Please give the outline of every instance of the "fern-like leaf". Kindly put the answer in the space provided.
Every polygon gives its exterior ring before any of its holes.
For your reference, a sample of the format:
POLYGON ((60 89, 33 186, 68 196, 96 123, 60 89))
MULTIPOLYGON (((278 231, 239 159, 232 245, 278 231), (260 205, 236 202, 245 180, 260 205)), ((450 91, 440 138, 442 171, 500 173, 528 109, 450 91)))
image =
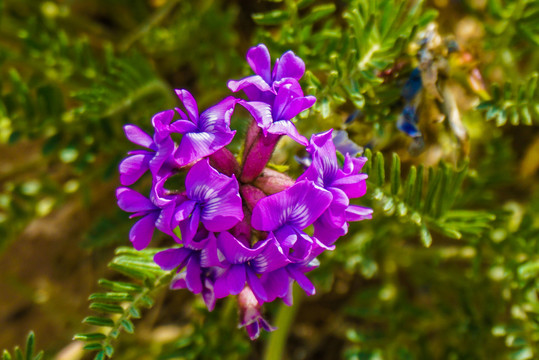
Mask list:
POLYGON ((43 350, 35 354, 35 336, 32 330, 27 336, 26 345, 23 351, 19 346, 15 346, 14 353, 14 358, 8 350, 4 350, 2 356, 2 360, 10 360, 14 359, 19 360, 38 360, 42 359, 43 355, 43 350))
POLYGON ((132 334, 135 329, 132 319, 141 318, 141 308, 151 308, 154 302, 153 296, 156 291, 166 286, 170 281, 173 272, 162 271, 153 261, 153 257, 158 250, 154 249, 138 251, 125 247, 121 247, 116 250, 116 256, 109 264, 110 268, 121 273, 130 278, 131 282, 112 281, 104 279, 99 280, 100 287, 106 288, 106 292, 92 294, 89 298, 91 302, 90 309, 98 313, 98 315, 86 317, 83 322, 89 325, 98 326, 97 330, 91 332, 76 334, 73 339, 86 342, 84 349, 90 351, 96 351, 95 360, 111 358, 114 352, 113 343, 122 330, 132 334))
POLYGON ((364 154, 369 160, 363 169, 369 176, 368 183, 371 190, 372 198, 380 204, 384 212, 389 215, 396 214, 400 217, 407 219, 418 227, 420 237, 423 244, 428 247, 432 242, 431 229, 451 238, 460 239, 464 234, 478 236, 486 229, 490 228, 490 223, 495 219, 494 215, 486 211, 476 210, 450 210, 458 195, 461 185, 467 174, 468 164, 464 164, 461 169, 455 170, 442 162, 438 168, 428 168, 425 182, 425 169, 421 164, 419 167, 411 166, 405 179, 401 178, 401 167, 400 160, 397 154, 393 154, 389 177, 387 178, 385 172, 385 162, 382 152, 377 152, 374 156, 368 148, 364 154))
POLYGON ((539 91, 537 91, 539 74, 534 72, 524 83, 516 84, 508 81, 501 87, 496 84, 492 86, 492 99, 483 102, 479 104, 478 109, 486 111, 486 116, 487 120, 494 120, 497 126, 501 126, 506 124, 509 119, 509 124, 516 125, 520 124, 529 125, 535 123, 539 123, 539 91))

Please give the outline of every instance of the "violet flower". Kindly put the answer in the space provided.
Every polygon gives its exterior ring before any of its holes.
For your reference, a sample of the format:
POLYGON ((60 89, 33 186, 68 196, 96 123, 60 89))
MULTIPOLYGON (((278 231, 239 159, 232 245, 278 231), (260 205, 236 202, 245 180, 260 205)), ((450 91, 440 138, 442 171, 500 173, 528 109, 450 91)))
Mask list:
POLYGON ((183 247, 168 249, 157 253, 154 257, 154 261, 164 270, 171 270, 177 268, 177 275, 171 284, 171 288, 175 289, 188 288, 193 294, 203 293, 203 297, 210 312, 215 304, 215 296, 213 290, 213 280, 210 268, 221 265, 217 252, 217 247, 216 238, 214 234, 202 228, 191 240, 186 240, 183 247))
POLYGON ((329 191, 332 195, 332 203, 314 225, 314 235, 327 246, 333 244, 337 238, 347 233, 348 227, 347 221, 357 221, 370 218, 372 213, 371 209, 349 204, 349 199, 363 196, 366 191, 366 183, 367 175, 359 173, 367 158, 353 158, 346 154, 343 169, 340 168, 337 159, 335 146, 332 139, 332 130, 322 133, 313 135, 307 150, 312 155, 312 165, 297 179, 300 181, 305 179, 313 181, 320 187, 329 191))
MULTIPOLYGON (((165 172, 174 166, 171 163, 170 158, 174 150, 174 144, 172 139, 164 137, 157 141, 137 126, 129 124, 124 126, 124 131, 128 140, 140 146, 147 148, 149 150, 135 150, 128 153, 129 156, 122 161, 119 166, 120 182, 122 185, 127 186, 134 184, 145 173, 149 170, 157 177, 162 173, 161 168, 166 164, 170 168, 164 171, 165 172)), ((153 118, 159 117, 160 113, 153 118)))
POLYGON ((267 301, 267 297, 266 292, 257 274, 270 271, 284 266, 290 262, 284 254, 274 237, 258 242, 253 249, 227 232, 222 232, 217 239, 218 247, 224 256, 226 269, 215 282, 215 294, 217 298, 222 298, 231 294, 236 295, 240 293, 244 287, 246 282, 252 290, 260 303, 267 301))
POLYGON ((297 56, 291 51, 285 53, 276 61, 272 72, 270 55, 267 48, 264 44, 260 44, 249 49, 246 58, 248 63, 256 75, 250 76, 240 80, 230 80, 227 85, 231 91, 236 92, 243 90, 250 101, 272 102, 278 88, 285 79, 292 79, 299 80, 303 75, 305 71, 305 65, 302 59, 297 56))
POLYGON ((293 304, 292 291, 292 285, 295 280, 307 295, 314 295, 316 291, 314 286, 310 280, 305 276, 305 273, 313 270, 319 266, 319 262, 317 258, 324 250, 334 250, 327 247, 315 239, 312 250, 308 257, 301 262, 288 264, 275 270, 263 273, 260 279, 268 295, 268 302, 272 302, 277 298, 281 298, 285 304, 290 306, 293 304))
POLYGON ((132 227, 129 234, 129 238, 136 250, 141 250, 146 248, 151 241, 156 226, 162 231, 171 235, 170 224, 176 203, 174 198, 162 203, 163 207, 159 207, 150 200, 134 190, 124 187, 119 187, 116 191, 117 202, 119 207, 124 211, 133 213, 129 218, 138 217, 142 217, 132 227), (168 221, 163 219, 168 217, 168 221))
POLYGON ((240 320, 239 327, 246 327, 247 332, 251 340, 254 340, 258 338, 260 334, 260 327, 269 332, 276 330, 276 328, 271 326, 261 315, 261 305, 252 291, 247 285, 241 292, 238 297, 238 303, 240 311, 240 320))
POLYGON ((177 149, 174 154, 174 158, 179 167, 183 167, 204 157, 211 155, 230 143, 235 135, 235 131, 230 130, 230 119, 234 109, 237 99, 229 96, 217 104, 209 108, 199 116, 197 103, 193 97, 186 89, 176 90, 176 93, 182 102, 187 112, 187 116, 181 109, 177 108, 175 109, 182 119, 172 122, 175 113, 172 109, 162 113, 164 118, 156 128, 156 132, 167 133, 178 133, 183 135, 177 149))
POLYGON ((311 253, 314 240, 302 231, 313 223, 328 207, 333 199, 331 193, 317 186, 312 181, 300 181, 293 186, 281 192, 265 197, 258 202, 253 210, 251 222, 253 228, 262 231, 268 231, 273 233, 290 260, 297 262, 304 261, 311 253))
POLYGON ((175 218, 179 223, 183 241, 190 241, 195 235, 201 222, 208 231, 219 232, 227 230, 231 228, 243 219, 242 202, 239 192, 239 187, 234 175, 230 177, 220 173, 209 165, 208 159, 205 159, 195 164, 189 171, 185 180, 185 185, 186 191, 184 197, 184 201, 176 207, 175 218))
POLYGON ((303 111, 309 108, 315 103, 316 99, 314 96, 304 96, 300 86, 296 80, 292 80, 279 87, 278 91, 272 103, 268 103, 257 101, 249 101, 239 100, 239 103, 249 111, 266 137, 268 133, 276 135, 287 135, 295 141, 302 145, 306 146, 308 142, 306 138, 299 134, 295 126, 291 120, 293 118, 303 111))

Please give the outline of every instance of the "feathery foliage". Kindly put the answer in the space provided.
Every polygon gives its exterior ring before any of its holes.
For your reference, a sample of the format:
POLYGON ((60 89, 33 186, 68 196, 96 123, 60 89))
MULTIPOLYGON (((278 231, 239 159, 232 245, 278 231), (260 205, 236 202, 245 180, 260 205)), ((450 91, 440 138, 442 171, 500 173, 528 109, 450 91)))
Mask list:
MULTIPOLYGON (((32 327, 48 355, 64 350, 62 342, 73 333, 97 359, 247 359, 251 358, 358 359, 534 359, 538 357, 539 259, 538 118, 539 4, 532 0, 445 1, 353 0, 348 1, 280 0, 262 1, 186 0, 110 1, 0 0, 0 263, 0 319, 2 347, 10 347, 32 327), (307 72, 301 82, 306 93, 318 97, 314 109, 300 115, 296 125, 305 136, 331 128, 345 130, 352 141, 367 148, 368 195, 356 203, 374 208, 373 220, 353 224, 334 252, 325 252, 312 276, 318 294, 300 299, 291 309, 272 304, 265 309, 271 323, 283 328, 251 344, 242 332, 232 329, 237 323, 234 300, 218 301, 214 312, 208 313, 201 300, 178 291, 162 297, 173 273, 161 271, 151 260, 156 250, 137 252, 121 246, 108 266, 118 274, 111 280, 100 280, 103 291, 90 295, 92 314, 80 325, 82 303, 116 245, 126 244, 131 221, 116 208, 113 190, 117 185, 117 164, 131 147, 121 129, 128 122, 147 130, 153 113, 177 106, 173 88, 190 88, 202 108, 227 95, 226 81, 252 73, 244 59, 246 49, 258 43, 267 44, 273 58, 290 49, 305 60, 307 72), (409 150, 419 138, 396 127, 408 105, 425 143, 419 154, 409 150), (421 78, 414 99, 406 99, 402 91, 420 66, 421 78), (425 36, 432 24, 437 31, 425 36), (135 335, 119 336, 124 331, 135 335)), ((293 160, 297 145, 282 140, 273 157, 274 167, 294 173, 299 167, 293 160)), ((3 359, 39 359, 44 353, 34 354, 34 333, 29 334, 26 350, 4 351, 3 359)), ((248 118, 239 108, 231 126, 244 134, 248 118)), ((238 153, 242 142, 235 142, 229 148, 238 153)), ((136 185, 141 192, 148 184, 143 181, 136 185)))
POLYGON ((424 246, 429 247, 433 241, 429 229, 433 229, 442 234, 451 238, 458 239, 462 238, 463 234, 478 236, 484 231, 490 228, 489 223, 495 219, 494 215, 486 211, 474 210, 452 210, 451 208, 459 193, 461 185, 467 174, 469 164, 465 163, 459 170, 454 170, 447 164, 443 162, 436 168, 429 167, 426 171, 422 165, 418 167, 411 166, 405 179, 401 175, 401 164, 398 155, 393 153, 388 177, 386 177, 383 153, 377 152, 374 156, 368 148, 365 155, 369 160, 365 167, 365 171, 369 176, 369 183, 372 197, 380 204, 384 212, 389 215, 396 214, 400 217, 405 218, 418 226, 421 239, 424 246))
POLYGON ((24 350, 17 346, 15 347, 14 352, 14 357, 6 350, 4 350, 2 356, 2 360, 13 360, 11 359, 20 360, 39 360, 43 358, 43 350, 35 354, 35 336, 33 332, 30 332, 27 337, 26 344, 24 350))
POLYGON ((118 338, 122 330, 129 333, 133 333, 135 328, 131 319, 137 319, 141 317, 141 307, 150 308, 155 304, 152 296, 155 291, 168 285, 172 277, 172 273, 161 270, 153 261, 153 256, 158 250, 153 249, 138 252, 130 248, 119 247, 115 252, 116 256, 109 264, 110 268, 128 277, 131 282, 115 281, 104 279, 99 280, 99 285, 108 291, 101 293, 95 293, 89 296, 91 303, 89 308, 100 315, 86 317, 82 322, 99 328, 95 332, 75 334, 74 339, 87 342, 83 349, 97 352, 94 359, 99 360, 107 358, 112 358, 114 351, 113 341, 118 338))
POLYGON ((528 125, 537 124, 539 121, 539 91, 537 91, 539 74, 533 72, 524 83, 516 85, 511 82, 506 82, 502 88, 496 84, 492 86, 491 94, 492 99, 482 102, 478 107, 479 110, 486 110, 486 116, 487 120, 494 120, 497 126, 504 126, 508 120, 511 125, 517 125, 521 124, 528 125))

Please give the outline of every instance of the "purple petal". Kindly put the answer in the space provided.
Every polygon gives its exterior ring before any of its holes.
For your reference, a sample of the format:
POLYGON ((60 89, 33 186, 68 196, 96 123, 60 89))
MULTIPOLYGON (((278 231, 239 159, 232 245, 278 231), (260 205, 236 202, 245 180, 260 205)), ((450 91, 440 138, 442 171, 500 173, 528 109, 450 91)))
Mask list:
POLYGON ((244 265, 232 265, 229 269, 226 274, 227 283, 230 294, 235 295, 239 294, 243 289, 245 285, 246 279, 246 269, 244 265))
POLYGON ((335 147, 332 140, 332 130, 321 133, 312 135, 307 150, 313 157, 312 164, 306 172, 305 176, 323 187, 330 187, 336 176, 338 169, 338 165, 335 147), (317 180, 312 179, 316 173, 317 180))
POLYGON ((213 283, 208 279, 206 278, 204 281, 204 287, 202 292, 202 296, 205 303, 207 307, 210 312, 214 309, 216 301, 216 297, 215 296, 213 283))
POLYGON ((170 286, 171 289, 185 289, 187 288, 186 277, 186 271, 184 270, 176 275, 173 279, 170 286))
POLYGON ((155 222, 159 213, 153 212, 141 218, 141 219, 134 224, 130 231, 129 237, 133 245, 136 250, 143 250, 148 246, 151 241, 155 228, 155 222))
POLYGON ((285 268, 281 268, 276 270, 262 275, 261 278, 262 283, 268 295, 268 302, 272 301, 278 297, 281 298, 285 297, 290 288, 291 280, 288 273, 285 268))
POLYGON ((268 133, 279 135, 288 135, 292 139, 298 143, 305 146, 308 144, 308 140, 303 136, 299 134, 295 126, 291 121, 287 120, 281 120, 275 122, 271 124, 267 130, 268 133))
POLYGON ((183 134, 197 131, 197 126, 192 122, 188 120, 178 120, 173 123, 170 127, 170 131, 174 133, 178 133, 183 134))
POLYGON ((185 262, 192 253, 193 252, 185 248, 178 248, 176 249, 169 249, 159 252, 154 255, 154 262, 158 265, 164 270, 170 270, 174 269, 180 265, 185 266, 185 262))
POLYGON ((152 211, 157 209, 150 200, 139 193, 131 189, 124 187, 119 187, 116 191, 116 196, 118 201, 118 205, 121 209, 125 211, 134 213, 152 211))
POLYGON ((297 239, 291 248, 293 250, 288 254, 288 258, 294 262, 301 262, 306 260, 310 255, 313 248, 313 240, 306 234, 302 232, 298 231, 297 234, 297 239))
POLYGON ((192 240, 195 236, 197 232, 199 226, 200 218, 200 207, 196 206, 193 211, 190 218, 184 220, 179 223, 182 239, 183 242, 187 242, 192 240))
POLYGON ((290 120, 301 112, 310 107, 315 103, 316 99, 314 96, 308 96, 306 97, 298 95, 298 89, 299 85, 296 80, 289 79, 290 81, 283 83, 279 88, 272 107, 272 113, 274 120, 290 120))
POLYGON ((317 99, 313 96, 307 96, 305 97, 300 97, 292 99, 290 102, 276 120, 289 120, 293 118, 305 110, 313 106, 317 99))
POLYGON ((331 202, 332 198, 331 193, 314 185, 312 181, 301 181, 284 191, 269 196, 260 200, 253 210, 252 219, 252 225, 255 229, 265 231, 271 231, 276 230, 286 223, 300 229, 304 229, 315 221, 327 208, 331 202))
POLYGON ((234 186, 231 182, 232 178, 222 174, 210 166, 208 160, 206 159, 196 163, 189 171, 186 177, 185 182, 186 193, 188 198, 201 204, 214 197, 221 190, 229 185, 234 186))
POLYGON ((149 148, 153 148, 153 138, 137 126, 130 124, 124 125, 124 131, 127 138, 131 142, 144 147, 149 148))
POLYGON ((288 253, 288 251, 296 242, 298 237, 297 232, 295 228, 289 225, 284 225, 274 232, 275 237, 278 241, 280 245, 284 248, 286 253, 288 253))
POLYGON ((340 227, 334 227, 332 223, 328 221, 323 214, 318 220, 314 222, 314 237, 326 245, 331 245, 340 237, 344 235, 348 232, 348 225, 346 222, 340 227))
POLYGON ((250 340, 254 340, 258 338, 260 334, 260 327, 258 321, 255 321, 245 326, 247 332, 250 339, 250 340))
POLYGON ((273 122, 272 109, 269 104, 257 101, 252 101, 248 102, 240 99, 239 104, 248 110, 255 120, 260 128, 265 129, 269 128, 273 122))
POLYGON ((326 218, 329 224, 333 227, 342 227, 345 222, 345 212, 349 204, 349 199, 345 192, 337 188, 330 188, 329 190, 332 194, 333 198, 332 202, 326 211, 322 216, 326 218))
POLYGON ((225 130, 229 130, 230 122, 231 117, 235 106, 238 101, 235 97, 229 96, 217 104, 211 107, 206 110, 201 114, 198 122, 198 126, 201 131, 212 132, 225 130))
POLYGON ((174 157, 179 166, 184 166, 202 158, 210 155, 214 153, 229 144, 234 137, 236 131, 223 131, 214 133, 206 132, 192 132, 184 134, 177 150, 174 155, 174 157))
POLYGON ((188 201, 185 201, 180 205, 176 207, 174 216, 176 221, 180 222, 188 218, 189 216, 193 211, 196 204, 196 202, 191 200, 186 200, 188 201))
POLYGON ((372 218, 372 214, 373 210, 369 208, 363 207, 356 205, 351 205, 347 208, 346 213, 346 220, 349 221, 358 221, 372 218))
POLYGON ((259 318, 259 323, 262 327, 265 330, 269 332, 277 330, 277 327, 273 327, 262 317, 259 318))
POLYGON ((184 241, 184 246, 192 250, 199 251, 203 250, 206 246, 210 240, 210 238, 214 237, 214 233, 208 232, 205 228, 201 227, 200 227, 193 238, 186 241, 184 241))
POLYGON ((173 229, 178 225, 174 220, 173 222, 174 216, 175 206, 173 202, 164 207, 160 212, 155 224, 156 228, 162 232, 169 235, 173 236, 173 229))
POLYGON ((255 91, 264 92, 271 92, 272 88, 261 76, 257 75, 252 75, 239 80, 229 80, 227 84, 228 88, 233 92, 237 92, 243 90, 248 95, 249 99, 253 100, 250 95, 252 95, 255 91))
POLYGON ((154 115, 152 119, 152 124, 155 129, 155 142, 159 142, 166 138, 170 134, 169 126, 173 119, 175 114, 174 110, 165 110, 154 115))
POLYGON ((169 137, 165 137, 163 141, 157 144, 156 154, 155 155, 150 162, 149 166, 151 171, 154 176, 159 174, 160 170, 164 165, 171 157, 174 151, 174 141, 169 137))
POLYGON ((246 58, 248 63, 253 70, 255 74, 259 75, 264 79, 267 84, 271 83, 271 61, 269 52, 267 48, 264 44, 260 44, 256 46, 251 48, 248 50, 246 58))
POLYGON ((208 241, 205 246, 201 251, 200 256, 201 266, 206 268, 213 267, 219 267, 223 266, 223 262, 224 260, 223 256, 219 251, 217 245, 217 240, 214 234, 210 232, 208 236, 208 241))
POLYGON ((203 205, 201 219, 205 226, 208 230, 218 232, 230 229, 236 224, 243 219, 243 213, 241 199, 239 193, 237 180, 233 177, 229 177, 219 173, 209 165, 208 160, 204 160, 199 162, 192 167, 187 175, 185 183, 188 197, 203 205))
POLYGON ((198 107, 196 101, 192 95, 191 94, 191 93, 184 89, 176 89, 175 91, 177 95, 182 102, 188 114, 191 121, 196 124, 198 123, 198 107))
POLYGON ((294 54, 292 51, 288 51, 282 55, 279 60, 276 64, 273 73, 273 80, 277 81, 281 79, 289 77, 298 80, 302 77, 305 71, 305 65, 302 59, 294 54))
POLYGON ((267 245, 265 246, 263 251, 250 262, 252 268, 255 272, 260 274, 270 272, 283 267, 290 263, 287 257, 284 253, 283 250, 275 238, 276 237, 271 237, 267 240, 267 245))
POLYGON ((196 294, 200 293, 202 290, 202 283, 201 278, 202 272, 199 261, 197 256, 191 256, 187 264, 186 271, 186 281, 188 289, 193 293, 196 294))
POLYGON ((345 175, 340 169, 336 178, 330 186, 338 188, 345 192, 349 198, 357 198, 365 195, 367 189, 366 184, 366 180, 369 176, 365 174, 351 175, 345 175))
POLYGON ((123 159, 119 166, 120 179, 121 185, 128 186, 134 184, 149 168, 149 164, 154 155, 153 153, 146 153, 142 154, 136 154, 123 159))
POLYGON ((243 243, 227 232, 223 232, 219 234, 217 240, 217 244, 219 249, 224 255, 227 261, 233 264, 242 264, 253 259, 259 255, 264 249, 264 248, 267 243, 265 242, 253 249, 247 247, 243 243))
POLYGON ((286 78, 276 81, 273 82, 273 90, 276 94, 277 93, 281 87, 285 88, 292 93, 289 95, 293 98, 298 97, 304 97, 304 94, 300 84, 299 83, 296 79, 292 78, 286 78))
POLYGON ((298 284, 308 295, 314 295, 316 292, 315 288, 311 281, 300 271, 299 271, 293 266, 288 266, 287 269, 290 275, 298 284))
POLYGON ((261 281, 253 270, 247 267, 247 279, 249 286, 256 297, 259 303, 262 303, 268 301, 268 297, 266 292, 263 286, 261 281))
POLYGON ((357 174, 368 160, 366 157, 353 157, 349 155, 351 154, 346 154, 344 163, 343 168, 343 172, 347 174, 357 174))

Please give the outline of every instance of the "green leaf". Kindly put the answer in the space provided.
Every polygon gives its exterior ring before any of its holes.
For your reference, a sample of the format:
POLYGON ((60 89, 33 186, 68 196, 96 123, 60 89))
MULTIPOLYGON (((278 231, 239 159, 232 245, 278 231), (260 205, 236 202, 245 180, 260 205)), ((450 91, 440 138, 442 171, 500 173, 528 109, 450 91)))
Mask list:
POLYGON ((84 323, 92 325, 108 327, 112 327, 114 326, 114 322, 110 319, 96 316, 88 316, 83 320, 83 324, 84 323))
POLYGON ((432 238, 430 233, 425 224, 422 224, 420 230, 420 238, 423 245, 428 248, 429 247, 431 246, 432 242, 432 238))
POLYGON ((99 285, 105 288, 109 289, 113 291, 124 292, 141 292, 143 288, 140 286, 135 284, 123 282, 113 281, 108 280, 104 279, 100 279, 98 282, 99 285))
POLYGON ((73 340, 86 341, 95 341, 104 340, 107 336, 101 333, 82 333, 80 334, 75 334, 73 338, 73 340))
POLYGON ((375 157, 374 163, 374 167, 376 170, 376 182, 379 187, 380 187, 384 184, 385 180, 385 179, 384 159, 382 153, 378 152, 375 157))
POLYGON ((84 350, 91 351, 97 351, 102 350, 103 345, 100 343, 89 343, 91 344, 86 344, 83 348, 84 350))
POLYGON ((121 306, 117 305, 108 304, 104 303, 99 303, 95 302, 90 305, 90 309, 93 310, 104 313, 118 313, 120 314, 124 312, 124 310, 121 306))
POLYGON ((95 293, 91 295, 90 294, 89 300, 95 301, 114 302, 118 302, 133 301, 134 299, 133 295, 132 295, 128 293, 114 292, 111 292, 107 293, 95 293))
POLYGON ((35 348, 35 336, 33 332, 31 331, 28 336, 27 339, 25 353, 26 351, 26 360, 32 360, 35 348))
POLYGON ((278 25, 289 19, 290 15, 288 11, 280 10, 276 10, 265 13, 257 13, 252 15, 253 20, 259 25, 278 25))
POLYGON ((130 320, 126 319, 122 319, 120 323, 121 323, 121 325, 125 330, 126 332, 130 333, 134 333, 134 326, 132 322, 130 320))
POLYGON ((301 24, 311 24, 320 20, 325 17, 326 17, 335 12, 336 8, 335 4, 331 3, 327 3, 329 4, 325 4, 314 6, 308 15, 302 18, 300 21, 301 24))
POLYGON ((400 172, 401 168, 400 159, 396 153, 393 153, 392 156, 391 176, 391 193, 396 196, 399 192, 400 188, 400 176, 401 176, 400 172))

